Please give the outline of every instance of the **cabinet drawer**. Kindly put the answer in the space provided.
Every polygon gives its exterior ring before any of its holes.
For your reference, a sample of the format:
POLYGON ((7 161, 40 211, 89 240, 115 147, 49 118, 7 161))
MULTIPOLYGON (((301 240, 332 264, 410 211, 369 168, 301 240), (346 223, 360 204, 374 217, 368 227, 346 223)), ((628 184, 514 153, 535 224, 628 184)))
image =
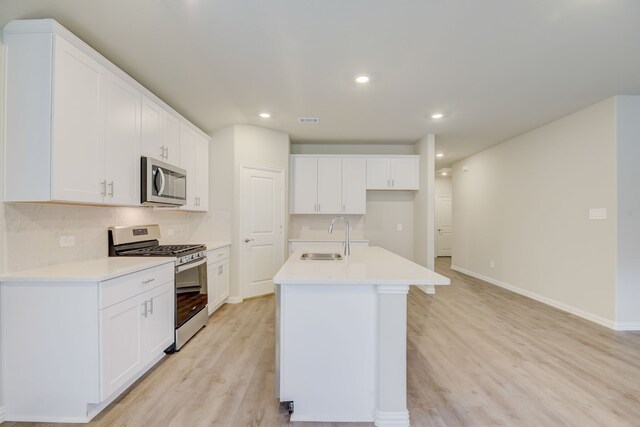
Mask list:
POLYGON ((211 264, 230 257, 230 248, 231 247, 228 246, 217 249, 208 251, 207 254, 207 264, 211 264))
POLYGON ((99 308, 102 309, 110 306, 147 291, 161 285, 174 280, 174 263, 164 265, 144 270, 109 280, 101 282, 99 286, 99 308))

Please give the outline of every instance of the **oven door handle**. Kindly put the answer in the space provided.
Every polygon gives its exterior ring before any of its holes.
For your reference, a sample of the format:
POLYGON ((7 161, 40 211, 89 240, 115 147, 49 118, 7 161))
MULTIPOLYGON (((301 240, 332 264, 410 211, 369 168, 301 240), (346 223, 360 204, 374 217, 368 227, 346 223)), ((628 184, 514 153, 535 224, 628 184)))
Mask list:
POLYGON ((204 258, 198 261, 176 267, 175 270, 176 274, 184 271, 201 265, 206 263, 208 259, 204 258))

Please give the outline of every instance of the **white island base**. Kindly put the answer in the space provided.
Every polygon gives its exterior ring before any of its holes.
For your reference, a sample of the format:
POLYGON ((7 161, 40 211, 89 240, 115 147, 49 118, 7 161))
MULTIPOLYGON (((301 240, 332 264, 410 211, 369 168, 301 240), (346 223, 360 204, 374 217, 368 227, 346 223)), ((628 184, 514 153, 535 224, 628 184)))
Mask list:
POLYGON ((379 247, 357 249, 346 261, 300 261, 301 251, 295 252, 276 276, 277 321, 276 330, 276 391, 281 402, 293 401, 292 421, 355 422, 374 422, 378 426, 409 426, 409 416, 406 401, 406 347, 407 295, 410 284, 423 285, 448 284, 450 280, 379 247))

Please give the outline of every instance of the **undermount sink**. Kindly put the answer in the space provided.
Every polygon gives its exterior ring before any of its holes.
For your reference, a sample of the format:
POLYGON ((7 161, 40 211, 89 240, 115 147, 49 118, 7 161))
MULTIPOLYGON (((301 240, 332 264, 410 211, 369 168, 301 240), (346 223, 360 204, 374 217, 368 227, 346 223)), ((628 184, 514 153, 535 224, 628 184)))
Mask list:
POLYGON ((303 253, 301 257, 301 260, 342 260, 343 258, 344 257, 340 254, 336 253, 303 253))

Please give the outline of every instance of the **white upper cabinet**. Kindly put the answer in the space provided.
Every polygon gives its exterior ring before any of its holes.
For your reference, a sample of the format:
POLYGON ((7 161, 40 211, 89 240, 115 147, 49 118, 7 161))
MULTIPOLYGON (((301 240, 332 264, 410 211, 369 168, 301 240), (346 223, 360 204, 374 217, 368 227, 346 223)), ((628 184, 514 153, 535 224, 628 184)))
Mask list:
POLYGON ((104 79, 105 85, 104 93, 105 101, 104 160, 105 164, 106 196, 106 202, 117 205, 138 205, 140 201, 140 153, 139 149, 140 127, 140 93, 119 78, 110 74, 104 79))
POLYGON ((342 181, 341 158, 324 158, 322 157, 317 159, 317 213, 322 213, 333 214, 342 212, 342 181))
POLYGON ((292 155, 291 160, 291 213, 298 214, 366 214, 366 165, 364 157, 320 156, 292 155))
POLYGON ((190 141, 199 141, 203 144, 199 149, 196 143, 186 142, 194 147, 190 158, 195 172, 190 175, 191 189, 195 198, 193 210, 208 210, 208 138, 142 86, 53 20, 11 21, 2 31, 6 57, 5 112, 4 200, 8 202, 52 202, 134 206, 140 206, 140 156, 144 155, 180 166, 181 124, 191 130, 190 141))
POLYGON ((179 146, 180 140, 179 119, 163 108, 157 103, 143 95, 141 107, 141 154, 147 157, 154 158, 173 165, 179 165, 179 146))
POLYGON ((346 157, 342 159, 342 213, 347 214, 362 214, 366 213, 366 161, 365 157, 346 157))
POLYGON ((202 138, 192 129, 180 121, 180 167, 187 171, 187 202, 181 209, 193 211, 208 211, 208 189, 209 177, 208 173, 209 145, 208 139, 202 138))
POLYGON ((165 110, 163 113, 163 118, 162 137, 165 156, 164 161, 172 165, 180 165, 180 119, 169 112, 165 110))
MULTIPOLYGON (((58 77, 53 80, 53 99, 42 99, 42 115, 51 112, 53 122, 50 135, 45 135, 45 128, 49 124, 38 120, 38 112, 33 110, 37 94, 23 93, 30 108, 25 104, 20 105, 19 100, 21 85, 11 83, 19 78, 12 73, 18 71, 13 67, 8 67, 10 80, 8 86, 7 157, 6 170, 7 200, 40 200, 75 201, 89 203, 102 203, 106 194, 105 164, 103 159, 105 102, 102 92, 106 84, 107 71, 98 63, 62 38, 49 36, 49 44, 45 39, 39 46, 34 42, 32 48, 41 48, 41 55, 53 59, 53 74, 58 77), (13 132, 18 133, 20 124, 11 120, 12 113, 25 115, 34 119, 32 126, 42 128, 41 135, 35 135, 27 140, 13 139, 13 132), (30 180, 26 172, 32 169, 31 164, 34 158, 48 163, 51 155, 50 170, 48 165, 30 180), (24 186, 28 184, 43 186, 39 196, 24 186), (23 142, 34 149, 21 153, 19 144, 23 142), (55 47, 55 57, 51 58, 51 41, 55 47), (51 181, 50 194, 45 190, 51 181), (34 154, 39 152, 38 156, 29 155, 29 151, 34 154), (45 170, 47 176, 40 176, 45 170)), ((14 51, 9 51, 9 60, 18 61, 15 65, 22 69, 28 80, 50 79, 51 70, 44 69, 30 69, 26 53, 14 59, 14 51)), ((21 52, 17 48, 15 54, 21 52)))
POLYGON ((419 190, 419 156, 409 155, 403 156, 367 156, 367 182, 366 186, 368 190, 419 190))
POLYGON ((163 118, 164 111, 161 106, 148 98, 143 96, 141 106, 141 154, 145 156, 165 161, 165 146, 163 138, 163 118))
POLYGON ((292 195, 291 206, 291 212, 301 214, 312 214, 317 213, 317 201, 318 187, 317 189, 318 174, 317 159, 313 157, 303 157, 291 156, 291 175, 292 179, 291 190, 292 195))

